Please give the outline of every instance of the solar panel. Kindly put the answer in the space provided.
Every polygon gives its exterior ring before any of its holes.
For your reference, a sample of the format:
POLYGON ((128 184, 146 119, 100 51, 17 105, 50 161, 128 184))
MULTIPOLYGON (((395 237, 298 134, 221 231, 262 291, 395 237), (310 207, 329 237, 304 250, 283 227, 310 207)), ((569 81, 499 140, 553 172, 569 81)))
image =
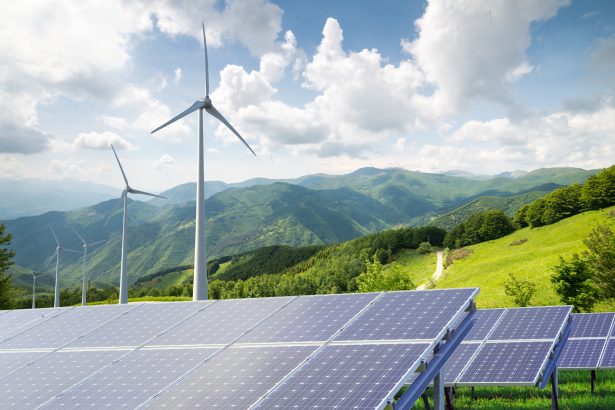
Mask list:
POLYGON ((207 308, 213 301, 194 303, 190 302, 184 303, 149 303, 143 304, 103 326, 96 329, 85 336, 71 343, 69 347, 139 346, 144 342, 201 309, 207 308))
POLYGON ((238 343, 271 342, 287 342, 324 341, 328 339, 344 325, 378 296, 378 294, 370 293, 368 294, 322 295, 298 298, 244 336, 240 339, 238 343))
POLYGON ((569 339, 561 356, 558 361, 558 366, 563 369, 594 369, 598 367, 601 354, 606 342, 606 338, 601 339, 569 339))
POLYGON ((464 341, 483 340, 486 338, 503 314, 506 309, 481 309, 476 312, 474 318, 474 326, 470 330, 464 339, 464 341))
POLYGON ((192 408, 200 405, 209 408, 247 408, 274 386, 285 376, 316 350, 316 346, 266 346, 264 347, 231 347, 179 382, 157 399, 149 403, 146 407, 151 408, 192 408))
POLYGON ((44 321, 49 319, 54 316, 59 314, 64 313, 73 308, 68 308, 58 309, 49 308, 45 309, 21 309, 9 311, 0 317, 0 341, 4 340, 44 321))
POLYGON ((345 329, 334 340, 384 340, 433 339, 443 332, 462 307, 468 305, 478 292, 476 289, 449 289, 447 290, 436 290, 405 292, 394 292, 386 293, 380 298, 360 317, 345 329))
POLYGON ((552 342, 486 342, 461 376, 458 383, 476 385, 481 384, 498 385, 515 384, 532 385, 536 383, 552 347, 552 342))
POLYGON ((72 341, 78 337, 85 334, 106 322, 128 311, 137 307, 139 305, 105 305, 107 306, 80 307, 69 310, 62 314, 57 315, 36 326, 32 327, 26 331, 5 341, 0 344, 0 349, 22 349, 45 348, 58 348, 72 341))
POLYGON ((115 351, 66 352, 59 351, 46 356, 26 367, 20 369, 9 377, 2 380, 2 394, 0 394, 0 409, 17 409, 34 408, 45 402, 50 398, 83 379, 112 361, 126 352, 117 350, 115 351))
POLYGON ((608 336, 615 313, 592 313, 590 314, 572 314, 573 326, 572 332, 570 338, 584 337, 602 337, 606 338, 608 336))
POLYGON ((491 340, 549 339, 553 339, 561 332, 563 325, 570 314, 571 306, 556 306, 554 307, 538 307, 511 309, 507 309, 494 331, 490 336, 491 340))
POLYGON ((609 339, 605 348, 602 359, 600 365, 601 368, 615 368, 615 339, 609 339))
POLYGON ((457 379, 464 369, 481 346, 481 343, 461 343, 455 350, 444 366, 444 377, 445 383, 454 384, 457 379))
POLYGON ((0 375, 0 380, 6 376, 13 371, 24 366, 33 361, 40 358, 49 353, 45 352, 2 352, 0 355, 0 369, 2 369, 2 373, 0 375))
POLYGON ((248 330, 292 300, 292 297, 281 297, 279 298, 263 298, 224 300, 217 301, 205 309, 164 334, 151 341, 148 345, 187 345, 210 344, 229 344, 248 330))
POLYGON ((103 369, 58 397, 47 403, 48 407, 59 408, 101 408, 106 407, 114 409, 123 408, 133 409, 168 386, 189 371, 193 367, 204 360, 220 349, 212 348, 193 348, 189 349, 141 349, 131 353, 115 363, 103 369))

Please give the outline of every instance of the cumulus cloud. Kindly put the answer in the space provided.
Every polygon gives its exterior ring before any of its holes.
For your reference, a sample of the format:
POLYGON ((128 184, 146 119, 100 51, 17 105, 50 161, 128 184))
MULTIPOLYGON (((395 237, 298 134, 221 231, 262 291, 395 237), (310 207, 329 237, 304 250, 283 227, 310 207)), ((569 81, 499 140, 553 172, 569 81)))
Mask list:
POLYGON ((167 154, 163 154, 152 166, 156 169, 163 169, 167 168, 173 164, 177 162, 173 157, 167 154))
POLYGON ((49 146, 49 139, 47 135, 36 128, 19 124, 12 121, 0 121, 0 153, 14 153, 31 154, 43 151, 49 146))
POLYGON ((177 85, 179 83, 182 77, 182 69, 179 67, 177 67, 174 71, 174 81, 177 85))
POLYGON ((109 131, 100 133, 98 132, 81 133, 77 136, 73 143, 75 147, 80 148, 98 150, 108 150, 112 144, 116 150, 134 149, 135 146, 114 132, 107 132, 109 131))

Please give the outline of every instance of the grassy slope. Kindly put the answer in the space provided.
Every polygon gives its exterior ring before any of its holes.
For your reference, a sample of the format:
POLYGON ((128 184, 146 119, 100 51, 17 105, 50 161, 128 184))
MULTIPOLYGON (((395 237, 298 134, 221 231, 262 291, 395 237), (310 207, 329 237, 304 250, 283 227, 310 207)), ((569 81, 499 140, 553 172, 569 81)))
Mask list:
POLYGON ((420 254, 417 250, 411 249, 402 249, 397 256, 395 262, 402 266, 411 276, 415 285, 418 286, 426 282, 433 274, 436 268, 437 257, 435 251, 428 254, 420 254))
MULTIPOLYGON (((437 288, 479 286, 481 290, 477 300, 478 306, 483 308, 512 306, 512 300, 504 294, 502 283, 510 272, 515 273, 518 277, 536 283, 537 291, 531 303, 537 305, 561 304, 550 281, 553 266, 557 264, 560 255, 566 258, 585 249, 583 242, 593 227, 600 223, 605 223, 615 230, 615 218, 608 215, 615 207, 604 210, 588 212, 560 221, 552 225, 533 229, 525 228, 505 237, 469 247, 474 252, 465 259, 456 261, 445 271, 443 279, 438 282, 437 288), (527 239, 526 243, 516 246, 510 246, 510 242, 527 239)), ((597 310, 613 310, 613 303, 602 303, 597 310)))

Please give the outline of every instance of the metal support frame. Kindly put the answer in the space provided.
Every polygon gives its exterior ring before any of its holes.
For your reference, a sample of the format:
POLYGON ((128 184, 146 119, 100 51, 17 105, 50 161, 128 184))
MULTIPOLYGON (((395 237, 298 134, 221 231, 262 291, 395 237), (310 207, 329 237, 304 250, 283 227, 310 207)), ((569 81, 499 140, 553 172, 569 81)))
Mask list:
POLYGON ((551 374, 550 378, 551 380, 551 410, 559 410, 559 400, 558 377, 558 371, 557 367, 555 367, 551 374))
POLYGON ((548 383, 550 379, 553 372, 557 370, 557 364, 558 360, 569 337, 572 330, 572 325, 570 320, 569 320, 561 335, 559 340, 555 346, 550 358, 545 368, 543 373, 542 378, 539 382, 538 386, 540 389, 544 389, 548 383))
POLYGON ((455 389, 455 387, 445 387, 444 391, 446 403, 445 404, 446 410, 454 410, 455 389))
POLYGON ((442 369, 435 375, 434 381, 434 410, 444 410, 445 401, 444 388, 444 379, 442 369))
POLYGON ((429 362, 425 364, 425 371, 418 375, 416 378, 395 404, 394 409, 411 409, 418 398, 422 396, 432 380, 434 381, 435 399, 438 400, 438 395, 436 386, 439 381, 442 389, 442 394, 439 399, 442 407, 438 407, 438 401, 435 402, 435 409, 444 409, 444 381, 440 372, 442 368, 474 324, 474 316, 476 309, 474 302, 472 302, 468 314, 458 326, 457 328, 448 332, 444 339, 446 343, 440 342, 434 350, 434 356, 429 362))
POLYGON ((591 370, 591 394, 594 394, 595 392, 596 373, 596 370, 591 370))

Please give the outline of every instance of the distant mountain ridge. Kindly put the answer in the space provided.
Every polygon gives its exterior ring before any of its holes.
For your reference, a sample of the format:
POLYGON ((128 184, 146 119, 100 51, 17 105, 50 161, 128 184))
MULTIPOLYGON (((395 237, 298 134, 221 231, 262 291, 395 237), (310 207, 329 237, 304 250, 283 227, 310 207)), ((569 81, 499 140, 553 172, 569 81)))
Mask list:
MULTIPOLYGON (((205 203, 207 222, 206 238, 210 257, 234 254, 270 245, 316 245, 343 241, 372 232, 408 223, 418 218, 427 217, 426 221, 474 202, 481 205, 514 208, 526 203, 556 187, 582 181, 595 172, 571 168, 537 170, 515 178, 499 177, 483 180, 409 171, 397 168, 387 169, 364 168, 345 175, 311 175, 283 182, 259 179, 241 184, 254 184, 246 187, 209 184, 211 190, 222 189, 208 197, 205 203)), ((12 247, 17 253, 15 260, 20 267, 38 271, 48 271, 52 269, 55 244, 47 226, 53 225, 65 247, 81 250, 81 244, 69 227, 74 227, 90 241, 109 240, 91 255, 89 266, 95 281, 117 283, 121 234, 121 213, 118 209, 106 224, 107 216, 117 201, 115 198, 88 207, 66 212, 50 212, 37 216, 19 218, 2 222, 13 235, 12 247)), ((171 198, 166 204, 130 200, 128 245, 129 277, 131 281, 164 268, 190 264, 193 259, 194 219, 194 184, 183 184, 165 193, 171 198)), ((62 257, 63 279, 76 284, 81 274, 80 256, 65 252, 62 257)), ((471 211, 473 205, 468 205, 459 215, 471 211)), ((27 281, 27 270, 19 274, 27 281)))

